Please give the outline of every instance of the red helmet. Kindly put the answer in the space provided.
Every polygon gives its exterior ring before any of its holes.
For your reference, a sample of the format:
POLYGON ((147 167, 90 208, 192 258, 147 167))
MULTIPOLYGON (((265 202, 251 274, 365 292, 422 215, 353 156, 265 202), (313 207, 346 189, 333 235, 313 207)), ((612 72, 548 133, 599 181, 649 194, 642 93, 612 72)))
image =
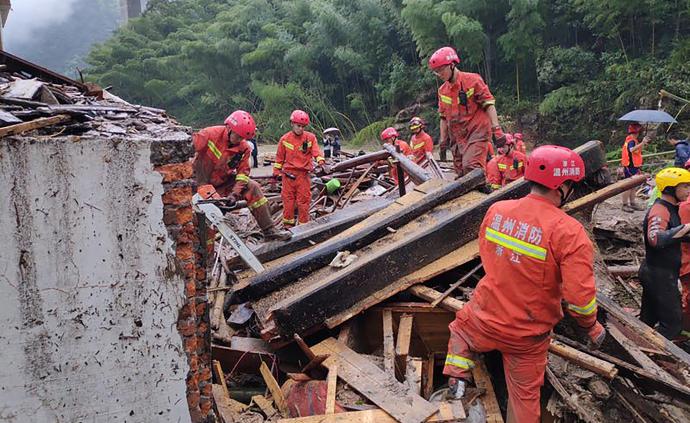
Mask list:
POLYGON ((628 134, 636 134, 640 133, 642 129, 642 125, 641 125, 638 123, 633 123, 629 125, 627 129, 628 134))
POLYGON ((380 137, 382 141, 386 141, 390 138, 397 138, 399 135, 396 129, 392 127, 388 127, 381 132, 380 137))
POLYGON ((461 62, 456 51, 451 47, 442 47, 432 54, 429 60, 428 65, 431 70, 453 63, 457 64, 461 62))
POLYGON ((514 133, 513 136, 517 141, 522 141, 523 139, 523 134, 521 133, 514 133))
POLYGON ((569 180, 577 182, 583 179, 585 175, 585 168, 584 163, 579 154, 572 150, 564 147, 551 145, 546 145, 537 148, 527 157, 525 173, 524 176, 525 180, 531 181, 539 184, 551 189, 555 189, 561 186, 565 182, 569 180))
POLYGON ((506 133, 505 136, 506 140, 504 145, 508 146, 510 145, 514 145, 516 141, 513 135, 509 133, 506 133))
POLYGON ((305 112, 301 110, 294 110, 291 114, 290 118, 290 122, 306 126, 310 123, 309 115, 305 112))
POLYGON ((248 112, 241 110, 236 110, 227 117, 224 123, 233 132, 245 139, 250 139, 255 136, 256 126, 254 119, 248 112))

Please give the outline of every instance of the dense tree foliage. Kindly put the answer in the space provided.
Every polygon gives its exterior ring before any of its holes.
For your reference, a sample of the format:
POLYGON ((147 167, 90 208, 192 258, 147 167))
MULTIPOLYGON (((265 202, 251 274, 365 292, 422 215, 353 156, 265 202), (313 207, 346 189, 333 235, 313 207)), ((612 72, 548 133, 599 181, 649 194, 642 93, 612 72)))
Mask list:
MULTIPOLYGON (((317 128, 336 125, 351 133, 366 127, 370 136, 401 108, 432 95, 438 83, 425 66, 427 57, 438 47, 449 44, 459 48, 463 69, 481 73, 497 95, 499 113, 509 116, 516 127, 527 121, 546 140, 573 144, 592 137, 607 139, 616 127, 615 116, 640 106, 655 107, 659 88, 690 96, 690 81, 685 63, 690 56, 689 24, 690 2, 678 0, 401 0, 152 0, 144 16, 129 23, 107 42, 93 50, 89 58, 91 78, 133 101, 164 107, 187 124, 198 126, 219 122, 232 109, 243 108, 255 113, 266 138, 274 139, 288 129, 287 116, 294 107, 309 110, 317 128)), ((433 107, 424 114, 434 117, 433 107)))

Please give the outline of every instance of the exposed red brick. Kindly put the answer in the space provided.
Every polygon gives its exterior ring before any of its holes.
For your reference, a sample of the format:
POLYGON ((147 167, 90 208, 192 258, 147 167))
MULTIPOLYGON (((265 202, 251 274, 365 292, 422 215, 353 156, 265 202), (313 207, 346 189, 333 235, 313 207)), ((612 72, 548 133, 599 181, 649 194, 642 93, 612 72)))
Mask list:
POLYGON ((199 376, 199 380, 202 381, 210 381, 212 378, 212 374, 211 370, 209 366, 205 364, 201 364, 200 367, 199 376))
POLYGON ((192 162, 189 161, 184 163, 176 163, 166 164, 153 169, 157 171, 163 176, 163 182, 166 183, 179 180, 192 178, 193 174, 192 162))
POLYGON ((189 363, 190 373, 197 373, 199 368, 199 359, 197 355, 193 354, 189 356, 189 363))
POLYGON ((202 322, 197 325, 195 325, 198 334, 202 336, 208 331, 208 324, 204 322, 202 322))
POLYGON ((208 397, 212 396, 212 384, 207 382, 206 382, 201 381, 199 385, 200 385, 200 392, 202 396, 208 396, 208 397))
POLYGON ((191 336, 184 340, 184 350, 189 353, 191 352, 195 352, 197 348, 198 345, 196 336, 191 336))
POLYGON ((172 188, 163 194, 162 199, 164 205, 187 205, 191 204, 192 190, 191 186, 186 186, 182 187, 172 188))
POLYGON ((194 258, 194 254, 193 247, 191 243, 182 243, 178 242, 176 248, 176 255, 178 259, 183 260, 188 260, 194 258))
POLYGON ((186 381, 188 393, 189 392, 198 392, 199 390, 199 378, 196 373, 191 373, 191 371, 186 381))
POLYGON ((179 311, 179 315, 178 319, 186 319, 196 315, 195 312, 196 311, 195 302, 192 300, 191 302, 187 302, 181 307, 179 311))
POLYGON ((200 394, 198 390, 196 391, 189 391, 187 394, 187 399, 190 410, 195 409, 199 407, 200 398, 200 394))
POLYGON ((177 325, 178 331, 182 336, 191 336, 197 332, 197 327, 196 320, 192 318, 183 320, 179 320, 177 325))
MULTIPOLYGON (((196 296, 196 283, 194 280, 190 280, 185 283, 185 293, 184 293, 187 298, 196 296)), ((196 306, 192 305, 192 309, 196 306)))
POLYGON ((200 399, 200 411, 203 416, 207 416, 210 412, 212 408, 212 400, 208 397, 200 399))
POLYGON ((205 281, 206 279, 206 270, 201 268, 200 268, 196 270, 196 279, 201 281, 201 280, 205 281))

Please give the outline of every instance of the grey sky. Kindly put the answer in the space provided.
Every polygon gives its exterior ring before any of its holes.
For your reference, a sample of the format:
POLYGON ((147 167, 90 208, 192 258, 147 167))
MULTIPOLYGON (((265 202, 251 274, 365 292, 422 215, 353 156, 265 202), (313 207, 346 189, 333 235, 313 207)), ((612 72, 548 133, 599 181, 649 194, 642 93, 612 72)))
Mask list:
POLYGON ((17 42, 21 42, 26 40, 32 36, 33 31, 43 26, 54 24, 64 21, 70 14, 72 8, 77 0, 12 0, 12 8, 10 12, 3 32, 4 42, 8 47, 17 42))

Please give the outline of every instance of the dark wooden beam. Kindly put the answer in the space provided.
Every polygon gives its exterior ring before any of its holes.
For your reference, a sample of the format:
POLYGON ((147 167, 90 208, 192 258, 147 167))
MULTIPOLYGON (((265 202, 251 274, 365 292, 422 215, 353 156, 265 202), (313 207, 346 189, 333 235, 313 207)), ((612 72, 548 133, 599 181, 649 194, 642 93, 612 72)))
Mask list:
MULTIPOLYGON (((406 175, 408 175, 413 182, 418 185, 432 178, 427 171, 403 154, 397 151, 395 146, 388 144, 384 144, 383 147, 400 165, 404 170, 406 175)), ((402 180, 402 176, 400 176, 400 180, 402 180)))
MULTIPOLYGON (((348 267, 327 276, 321 281, 300 292, 289 297, 274 306, 271 317, 275 325, 275 335, 291 338, 293 333, 300 333, 323 324, 324 320, 347 309, 369 295, 382 289, 398 279, 442 257, 476 238, 478 229, 488 208, 497 201, 518 198, 528 194, 529 183, 521 179, 501 189, 466 207, 453 207, 452 202, 429 211, 423 216, 405 226, 405 235, 387 244, 378 245, 348 267)), ((605 166, 605 158, 602 143, 592 140, 577 149, 585 161, 586 175, 593 175, 605 166)))
MULTIPOLYGON (((291 253, 310 247, 315 244, 331 238, 337 234, 363 220, 391 204, 393 199, 378 198, 350 205, 346 208, 318 218, 305 225, 299 225, 291 229, 293 236, 289 241, 278 241, 263 243, 251 249, 255 256, 263 263, 279 258, 291 253)), ((235 257, 227 262, 231 268, 246 267, 239 257, 235 257)))
POLYGON ((427 212, 435 207, 472 190, 484 182, 484 174, 482 170, 475 170, 457 181, 447 182, 438 180, 430 181, 428 185, 420 185, 409 195, 422 197, 418 200, 407 204, 405 197, 399 199, 395 204, 406 204, 394 210, 387 208, 371 216, 357 225, 319 245, 302 255, 283 265, 268 269, 246 282, 239 285, 233 291, 229 300, 233 304, 254 300, 282 287, 328 264, 339 251, 359 249, 384 236, 389 233, 389 228, 396 228, 427 212))
POLYGON ((340 172, 344 170, 350 169, 364 164, 368 164, 376 161, 383 160, 387 159, 390 155, 386 150, 380 150, 382 151, 374 152, 352 158, 338 163, 332 167, 332 172, 340 172))

